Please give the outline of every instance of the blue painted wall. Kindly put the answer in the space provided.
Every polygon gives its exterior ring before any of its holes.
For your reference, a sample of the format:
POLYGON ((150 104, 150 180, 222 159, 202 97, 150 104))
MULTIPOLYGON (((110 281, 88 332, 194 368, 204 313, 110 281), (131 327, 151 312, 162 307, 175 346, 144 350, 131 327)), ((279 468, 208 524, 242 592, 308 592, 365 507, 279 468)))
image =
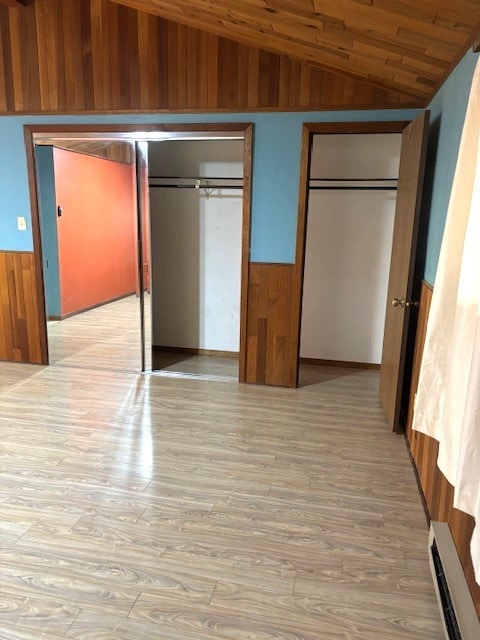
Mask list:
POLYGON ((431 119, 423 208, 423 216, 426 226, 426 251, 424 273, 425 280, 433 285, 435 278, 441 244, 463 126, 474 71, 479 55, 470 50, 455 69, 430 103, 431 119))
MULTIPOLYGON (((0 117, 0 250, 33 250, 30 224, 27 232, 19 232, 16 227, 16 216, 23 215, 29 219, 30 207, 23 130, 23 124, 79 124, 83 123, 128 124, 174 122, 255 122, 252 209, 251 259, 256 262, 294 262, 302 122, 359 121, 411 119, 417 114, 415 110, 380 111, 263 113, 177 115, 153 114, 102 116, 72 116, 0 117)), ((469 51, 431 102, 431 123, 423 214, 425 230, 425 255, 424 278, 433 285, 459 145, 474 67, 479 55, 469 51)))
POLYGON ((263 113, 176 115, 155 114, 100 116, 50 116, 22 117, 14 116, 0 117, 0 250, 33 250, 30 227, 27 233, 17 231, 15 218, 19 215, 30 216, 30 208, 23 129, 23 124, 116 124, 216 122, 251 122, 255 123, 253 167, 251 261, 293 263, 295 258, 296 223, 297 215, 302 122, 411 120, 419 110, 386 110, 382 111, 263 113))
POLYGON ((36 151, 37 181, 42 242, 42 252, 44 272, 45 299, 47 316, 54 316, 59 317, 61 313, 60 298, 57 221, 53 147, 49 146, 37 146, 36 151))

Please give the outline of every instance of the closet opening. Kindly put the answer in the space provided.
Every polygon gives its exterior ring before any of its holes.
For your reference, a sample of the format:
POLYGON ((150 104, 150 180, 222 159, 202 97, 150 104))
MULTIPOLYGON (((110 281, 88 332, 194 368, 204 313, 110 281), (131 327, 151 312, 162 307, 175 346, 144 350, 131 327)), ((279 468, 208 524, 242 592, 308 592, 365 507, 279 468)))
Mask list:
POLYGON ((149 143, 148 147, 152 305, 151 309, 152 369, 155 373, 197 376, 205 378, 239 380, 239 370, 243 221, 244 141, 240 136, 231 136, 190 140, 174 139, 149 143))
POLYGON ((38 139, 35 145, 36 183, 41 241, 46 324, 50 364, 78 367, 86 366, 101 369, 140 369, 141 362, 139 327, 140 311, 138 302, 136 180, 134 143, 129 141, 52 138, 38 139))
POLYGON ((300 356, 318 364, 337 366, 326 377, 340 377, 343 367, 380 368, 379 376, 372 372, 372 390, 376 388, 389 425, 399 433, 404 427, 411 376, 412 347, 416 329, 418 303, 415 299, 415 268, 429 125, 429 111, 423 111, 413 121, 356 122, 350 123, 311 123, 303 125, 295 272, 295 303, 299 309, 294 330, 294 357, 291 362, 290 386, 298 386, 300 356))
POLYGON ((308 212, 306 228, 305 259, 300 340, 300 363, 366 369, 380 369, 395 215, 396 195, 402 135, 398 133, 333 134, 313 134, 308 182, 308 212))
MULTIPOLYGON (((99 368, 109 368, 148 371, 161 367, 162 375, 195 375, 232 378, 244 383, 250 224, 252 147, 253 125, 249 123, 220 124, 134 125, 28 125, 24 127, 30 186, 38 324, 42 362, 77 366, 97 364, 99 368), (120 216, 116 199, 120 191, 115 182, 107 180, 102 199, 91 206, 76 200, 75 191, 80 174, 76 169, 63 172, 63 185, 72 197, 66 205, 56 197, 55 188, 44 201, 42 156, 50 155, 50 179, 55 187, 54 155, 100 155, 113 147, 122 148, 129 159, 124 164, 127 186, 128 214, 120 216), (99 300, 83 299, 71 308, 61 298, 67 287, 59 281, 59 258, 64 242, 63 227, 68 227, 69 248, 64 251, 65 266, 74 279, 70 297, 76 298, 82 289, 87 298, 105 281, 108 269, 98 263, 104 252, 114 253, 112 279, 118 278, 123 270, 117 267, 128 260, 128 285, 125 291, 104 292, 99 300), (187 332, 180 344, 162 330, 165 310, 170 307, 179 312, 174 321, 187 332), (73 332, 74 341, 65 336, 60 350, 50 341, 52 322, 65 331, 69 320, 84 324, 73 332), (89 235, 83 256, 77 257, 78 234, 96 233, 102 227, 103 246, 97 245, 89 235), (196 217, 189 214, 189 205, 175 200, 174 191, 187 193, 198 198, 196 217), (194 355, 209 362, 221 357, 220 363, 231 361, 227 372, 220 366, 209 372, 203 363, 192 365, 194 355), (99 314, 104 316, 104 329, 90 343, 88 336, 100 325, 99 314), (109 310, 127 303, 130 309, 118 309, 119 327, 109 310), (56 283, 57 306, 53 305, 51 293, 52 275, 56 283), (127 240, 120 237, 125 229, 123 218, 129 217, 127 240), (82 354, 67 354, 68 348, 73 350, 75 339, 82 354), (188 321, 198 319, 197 328, 188 332, 188 321), (149 155, 155 170, 149 185, 149 155), (197 258, 196 270, 185 271, 185 265, 193 267, 192 255, 197 258), (176 256, 182 259, 169 267, 168 260, 176 256), (116 210, 117 215, 107 219, 107 209, 116 210), (184 371, 176 363, 191 360, 184 371), (201 150, 208 147, 214 152, 212 158, 201 150), (225 158, 220 150, 232 145, 225 158), (190 149, 183 160, 180 149, 190 149), (50 212, 45 223, 44 209, 50 212), (75 217, 77 228, 70 230, 75 217), (158 199, 160 191, 168 196, 158 199), (72 215, 77 204, 81 210, 72 215), (231 172, 220 173, 226 166, 231 172)), ((94 169, 80 190, 82 197, 99 173, 94 169)), ((113 163, 112 157, 103 157, 104 162, 113 163)))

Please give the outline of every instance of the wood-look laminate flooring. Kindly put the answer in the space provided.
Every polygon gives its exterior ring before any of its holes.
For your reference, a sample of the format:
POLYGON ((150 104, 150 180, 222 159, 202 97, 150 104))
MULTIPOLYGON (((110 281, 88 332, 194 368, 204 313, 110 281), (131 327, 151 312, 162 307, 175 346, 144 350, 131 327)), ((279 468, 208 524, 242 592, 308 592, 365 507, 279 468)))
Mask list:
POLYGON ((235 382, 140 375, 132 369, 129 347, 120 340, 130 330, 107 332, 95 345, 77 330, 69 337, 64 324, 64 357, 48 368, 0 363, 0 639, 5 640, 52 640, 65 637, 86 640, 440 640, 442 630, 427 560, 427 526, 403 438, 390 434, 377 401, 378 372, 302 366, 305 386, 297 390, 241 385, 235 382), (112 367, 112 352, 119 368, 112 367))

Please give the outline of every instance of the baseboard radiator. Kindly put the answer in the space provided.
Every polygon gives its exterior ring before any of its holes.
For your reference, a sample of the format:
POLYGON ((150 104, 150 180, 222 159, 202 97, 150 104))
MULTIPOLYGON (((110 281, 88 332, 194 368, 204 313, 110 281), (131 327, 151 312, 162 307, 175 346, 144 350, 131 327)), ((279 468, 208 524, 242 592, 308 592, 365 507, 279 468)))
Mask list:
POLYGON ((480 640, 480 623, 465 577, 448 524, 443 522, 435 522, 431 521, 428 549, 430 565, 435 589, 444 627, 445 637, 449 640, 480 640))

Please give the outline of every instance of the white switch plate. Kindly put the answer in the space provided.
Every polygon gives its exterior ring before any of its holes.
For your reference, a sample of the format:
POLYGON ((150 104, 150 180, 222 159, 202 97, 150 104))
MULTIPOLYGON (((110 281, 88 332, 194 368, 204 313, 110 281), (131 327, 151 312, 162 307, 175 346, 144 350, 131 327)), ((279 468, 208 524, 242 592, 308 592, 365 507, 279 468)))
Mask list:
POLYGON ((26 231, 27 227, 26 220, 26 218, 22 216, 23 217, 17 217, 17 226, 19 231, 26 231))

